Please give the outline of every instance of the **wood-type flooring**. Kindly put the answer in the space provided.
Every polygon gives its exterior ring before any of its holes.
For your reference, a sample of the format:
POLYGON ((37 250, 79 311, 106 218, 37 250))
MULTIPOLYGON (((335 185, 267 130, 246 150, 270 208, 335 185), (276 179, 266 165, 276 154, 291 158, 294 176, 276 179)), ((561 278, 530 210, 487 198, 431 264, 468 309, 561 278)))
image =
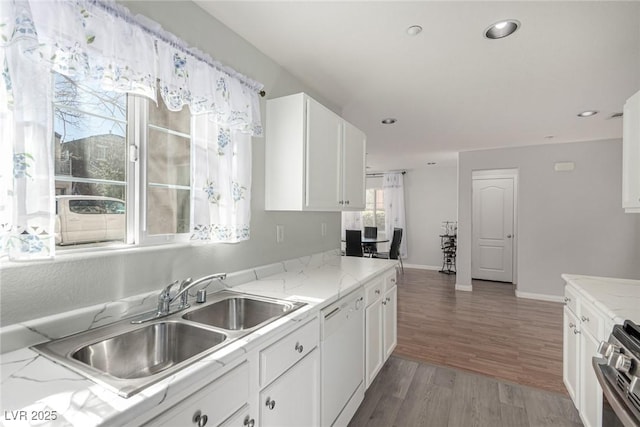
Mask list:
POLYGON ((465 370, 509 382, 567 395, 562 379, 562 335, 563 307, 561 303, 516 298, 513 285, 509 284, 473 280, 473 292, 455 291, 455 275, 446 275, 436 271, 405 268, 405 275, 398 275, 398 343, 394 355, 431 364, 465 370))
POLYGON ((486 376, 391 356, 367 391, 363 402, 350 422, 349 427, 485 427, 565 427, 583 426, 569 396, 500 381, 486 376))

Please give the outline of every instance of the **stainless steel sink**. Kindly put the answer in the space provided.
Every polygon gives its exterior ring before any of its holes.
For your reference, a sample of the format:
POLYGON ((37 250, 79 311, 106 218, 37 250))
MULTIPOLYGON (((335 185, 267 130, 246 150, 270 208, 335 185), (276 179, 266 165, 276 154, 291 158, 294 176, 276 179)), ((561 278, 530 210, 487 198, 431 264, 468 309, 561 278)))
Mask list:
POLYGON ((229 291, 222 291, 209 295, 209 302, 160 319, 141 324, 133 324, 130 318, 112 324, 34 346, 34 350, 126 398, 155 383, 175 373, 181 369, 306 304, 266 298, 229 291))
POLYGON ((222 343, 227 337, 222 333, 205 329, 188 324, 172 321, 155 323, 94 343, 82 347, 73 353, 71 357, 95 369, 120 379, 135 379, 151 376, 174 366, 222 343))
POLYGON ((231 331, 236 331, 252 329, 266 324, 298 308, 305 304, 279 301, 273 301, 251 296, 229 296, 228 298, 221 300, 209 305, 189 312, 183 315, 183 319, 192 321, 231 331))

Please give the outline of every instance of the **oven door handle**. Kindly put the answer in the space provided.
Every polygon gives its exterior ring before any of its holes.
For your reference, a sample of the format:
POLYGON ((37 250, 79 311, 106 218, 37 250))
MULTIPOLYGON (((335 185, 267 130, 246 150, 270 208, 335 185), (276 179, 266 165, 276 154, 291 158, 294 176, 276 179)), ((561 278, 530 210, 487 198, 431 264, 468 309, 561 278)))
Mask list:
POLYGON ((619 419, 625 427, 640 427, 639 421, 637 419, 630 411, 628 406, 632 403, 625 401, 626 397, 618 394, 614 388, 614 385, 606 378, 605 369, 614 369, 609 367, 606 359, 599 357, 592 357, 592 364, 598 381, 602 389, 604 395, 612 407, 619 419))

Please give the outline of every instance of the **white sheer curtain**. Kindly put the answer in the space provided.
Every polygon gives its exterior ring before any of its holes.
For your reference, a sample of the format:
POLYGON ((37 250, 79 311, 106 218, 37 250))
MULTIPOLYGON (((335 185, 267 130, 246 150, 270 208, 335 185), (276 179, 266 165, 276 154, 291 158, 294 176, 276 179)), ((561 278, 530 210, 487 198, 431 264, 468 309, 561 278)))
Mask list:
POLYGON ((193 137, 195 147, 193 163, 193 207, 194 217, 192 221, 193 226, 191 239, 199 241, 224 242, 237 242, 250 239, 251 165, 251 138, 249 134, 221 126, 207 115, 194 116, 193 137))
POLYGON ((403 181, 403 175, 401 172, 395 173, 385 173, 383 177, 383 185, 385 209, 385 224, 386 234, 389 239, 393 238, 393 228, 403 228, 403 233, 400 248, 400 254, 403 258, 407 259, 407 234, 405 218, 404 188, 403 181))
MULTIPOLYGON (((209 206, 195 216, 211 218, 196 225, 217 224, 215 241, 239 241, 239 235, 248 237, 250 181, 246 176, 246 169, 250 170, 250 136, 262 136, 258 93, 263 85, 226 67, 162 29, 160 25, 141 16, 135 16, 112 0, 1 0, 0 5, 0 65, 2 69, 0 96, 0 163, 0 257, 8 256, 12 259, 33 259, 53 256, 55 248, 53 236, 55 223, 51 76, 50 71, 80 79, 90 79, 99 83, 105 89, 145 96, 155 101, 156 87, 159 81, 161 95, 170 110, 179 110, 187 104, 193 114, 205 114, 209 124, 202 141, 217 141, 215 145, 200 143, 197 156, 208 156, 205 171, 198 157, 197 177, 206 177, 219 186, 223 184, 222 174, 230 173, 232 203, 222 202, 217 205, 235 211, 236 220, 220 219, 229 213, 218 208, 217 214, 212 214, 209 206), (229 133, 229 153, 220 154, 219 138, 229 133), (231 167, 225 162, 211 161, 216 157, 230 159, 231 167)), ((201 240, 202 235, 194 228, 192 235, 195 240, 201 240)), ((205 204, 193 202, 195 209, 204 209, 205 204)))

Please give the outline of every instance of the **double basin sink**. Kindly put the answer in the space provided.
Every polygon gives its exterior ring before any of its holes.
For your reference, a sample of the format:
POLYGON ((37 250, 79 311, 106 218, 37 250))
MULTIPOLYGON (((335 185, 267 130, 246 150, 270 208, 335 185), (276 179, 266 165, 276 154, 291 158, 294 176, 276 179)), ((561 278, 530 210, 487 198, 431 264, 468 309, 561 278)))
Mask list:
POLYGON ((229 291, 222 291, 209 295, 210 302, 190 308, 166 317, 141 324, 133 324, 130 319, 35 346, 33 349, 61 364, 116 392, 123 397, 127 398, 145 388, 173 374, 177 371, 305 305, 300 303, 261 297, 229 291))

